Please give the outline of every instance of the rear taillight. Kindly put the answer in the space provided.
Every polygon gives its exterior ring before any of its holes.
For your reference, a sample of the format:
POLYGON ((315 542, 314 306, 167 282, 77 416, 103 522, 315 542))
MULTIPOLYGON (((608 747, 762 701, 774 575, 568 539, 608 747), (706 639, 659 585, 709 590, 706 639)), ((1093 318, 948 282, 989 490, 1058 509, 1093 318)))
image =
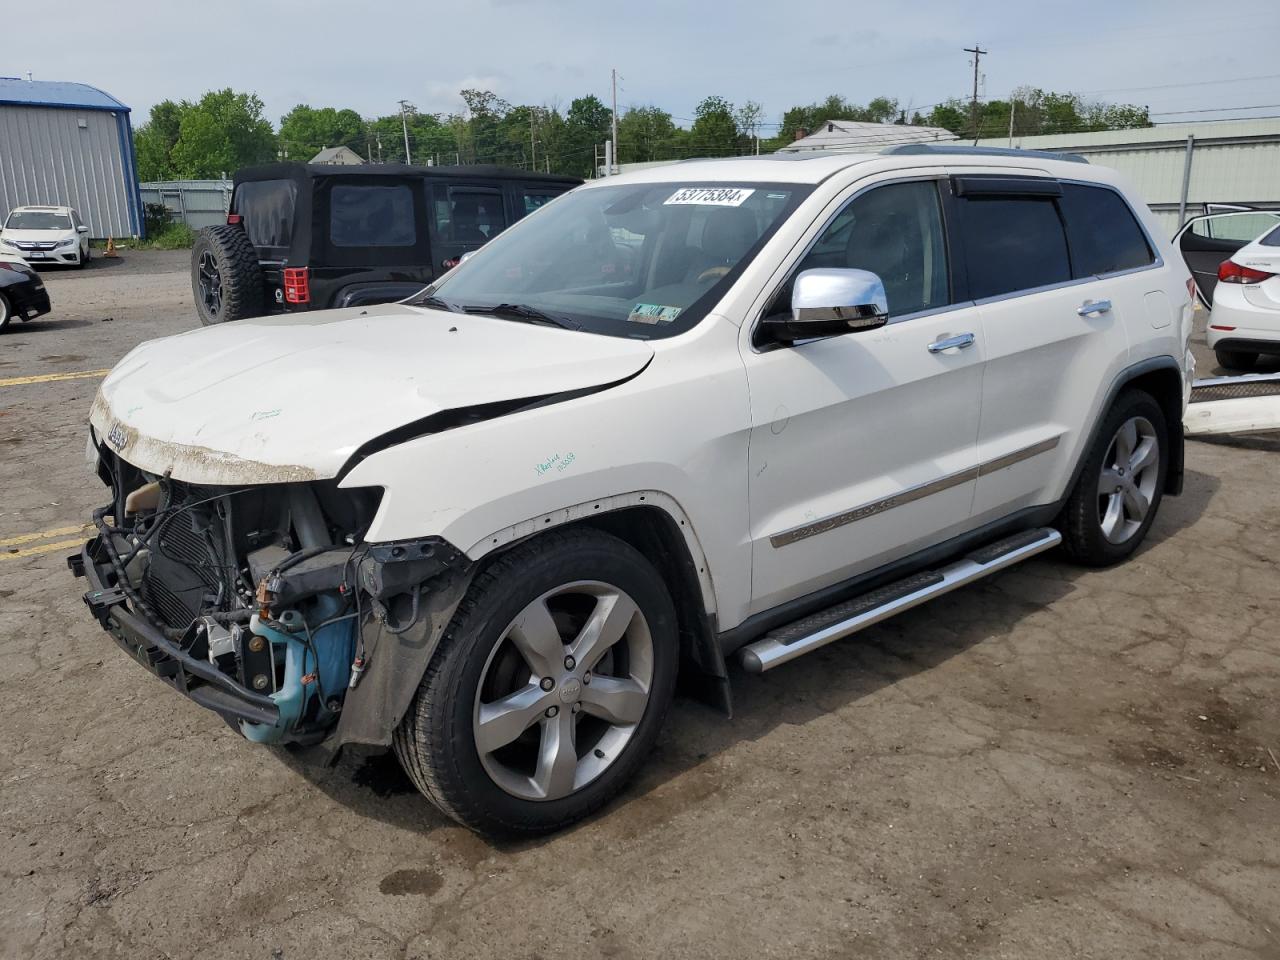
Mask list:
POLYGON ((242 216, 239 214, 229 213, 226 218, 226 223, 229 225, 236 225, 242 223, 242 216))
POLYGON ((1242 284, 1260 283, 1276 275, 1272 273, 1240 265, 1229 259, 1220 264, 1218 275, 1219 282, 1242 284))
POLYGON ((300 268, 285 268, 283 274, 284 298, 287 303, 296 304, 304 304, 310 302, 309 287, 309 272, 307 267, 300 268))

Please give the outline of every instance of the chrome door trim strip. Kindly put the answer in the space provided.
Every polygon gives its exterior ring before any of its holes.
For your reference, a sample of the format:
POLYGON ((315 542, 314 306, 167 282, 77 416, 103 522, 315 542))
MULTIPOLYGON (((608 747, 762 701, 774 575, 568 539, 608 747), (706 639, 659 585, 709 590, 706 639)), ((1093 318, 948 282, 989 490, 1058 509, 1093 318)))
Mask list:
POLYGON ((1061 437, 1055 436, 983 463, 978 466, 911 487, 897 494, 770 535, 771 547, 779 548, 922 499, 990 474, 1056 448, 1061 437))
POLYGON ((1059 445, 1060 436, 1055 436, 1015 451, 1009 454, 986 462, 980 465, 977 476, 985 476, 1030 458, 1054 449, 1059 445))

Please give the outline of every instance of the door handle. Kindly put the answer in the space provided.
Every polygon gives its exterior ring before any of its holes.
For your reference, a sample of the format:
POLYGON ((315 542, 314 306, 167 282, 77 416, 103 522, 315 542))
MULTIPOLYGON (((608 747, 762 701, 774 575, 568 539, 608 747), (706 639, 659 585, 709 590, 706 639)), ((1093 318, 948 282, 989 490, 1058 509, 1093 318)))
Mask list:
POLYGON ((1111 311, 1113 303, 1109 300, 1092 300, 1090 301, 1085 301, 1076 311, 1080 317, 1087 317, 1107 313, 1111 311))
POLYGON ((975 335, 970 332, 938 339, 928 344, 928 351, 936 354, 951 349, 962 349, 972 346, 975 341, 975 335))

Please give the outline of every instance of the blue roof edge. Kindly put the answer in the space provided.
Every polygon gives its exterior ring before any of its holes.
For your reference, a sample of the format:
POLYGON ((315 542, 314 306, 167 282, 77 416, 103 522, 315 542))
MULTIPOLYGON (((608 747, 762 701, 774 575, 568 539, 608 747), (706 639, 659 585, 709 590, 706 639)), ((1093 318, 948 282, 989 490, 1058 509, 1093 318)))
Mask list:
POLYGON ((0 84, 0 104, 11 105, 71 109, 96 110, 130 113, 132 109, 105 91, 92 85, 71 81, 28 81, 10 77, 0 77, 0 81, 9 80, 18 82, 25 87, 31 87, 34 93, 40 86, 65 88, 77 87, 98 95, 108 103, 84 103, 69 99, 61 100, 19 98, 5 95, 4 84, 0 84))

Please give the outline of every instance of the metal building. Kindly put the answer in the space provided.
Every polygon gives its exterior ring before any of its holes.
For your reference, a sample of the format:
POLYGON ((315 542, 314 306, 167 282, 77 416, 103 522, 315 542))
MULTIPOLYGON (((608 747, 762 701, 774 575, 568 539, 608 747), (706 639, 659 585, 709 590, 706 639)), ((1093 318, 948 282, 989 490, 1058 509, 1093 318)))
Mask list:
POLYGON ((873 153, 890 146, 911 143, 927 143, 956 141, 956 135, 943 128, 899 124, 840 120, 832 120, 824 123, 816 130, 779 149, 779 153, 873 153))
POLYGON ((130 108, 102 91, 84 84, 0 78, 0 217, 16 206, 33 204, 68 205, 78 210, 93 238, 140 236, 144 230, 130 118, 130 108))
POLYGON ((980 145, 1074 152, 1097 164, 1113 167, 1130 178, 1171 237, 1186 218, 1205 212, 1205 204, 1239 204, 1267 209, 1280 209, 1280 119, 1247 119, 1159 125, 1155 127, 1085 133, 983 139, 980 145))

